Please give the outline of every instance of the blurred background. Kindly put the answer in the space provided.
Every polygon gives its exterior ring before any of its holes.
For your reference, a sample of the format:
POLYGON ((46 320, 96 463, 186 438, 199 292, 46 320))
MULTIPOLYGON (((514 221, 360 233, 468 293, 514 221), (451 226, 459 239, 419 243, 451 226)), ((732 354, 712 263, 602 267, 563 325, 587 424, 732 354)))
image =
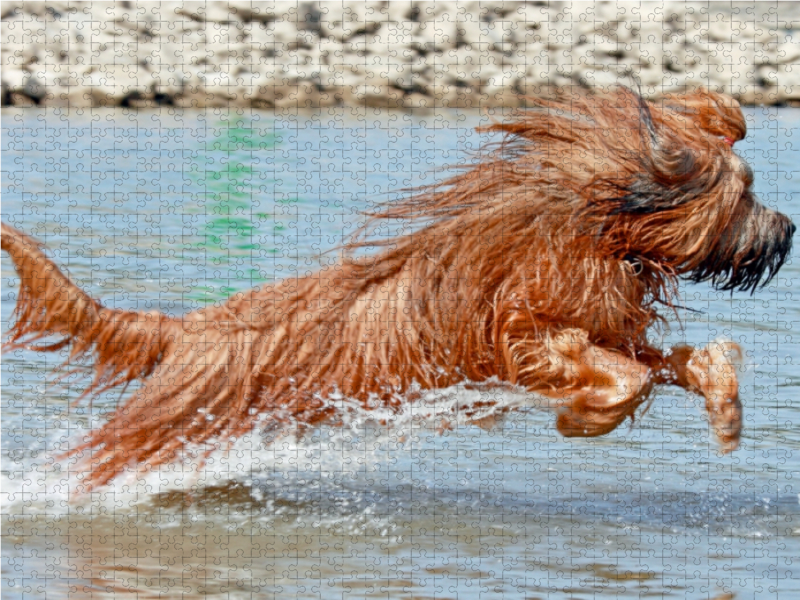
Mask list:
POLYGON ((602 86, 639 81, 647 96, 700 85, 731 94, 745 104, 791 104, 800 101, 800 4, 793 2, 357 2, 258 2, 242 1, 163 2, 4 2, 2 6, 2 104, 44 104, 49 106, 162 105, 190 106, 305 107, 365 105, 387 107, 465 107, 518 105, 525 94, 543 94, 549 86, 602 86))

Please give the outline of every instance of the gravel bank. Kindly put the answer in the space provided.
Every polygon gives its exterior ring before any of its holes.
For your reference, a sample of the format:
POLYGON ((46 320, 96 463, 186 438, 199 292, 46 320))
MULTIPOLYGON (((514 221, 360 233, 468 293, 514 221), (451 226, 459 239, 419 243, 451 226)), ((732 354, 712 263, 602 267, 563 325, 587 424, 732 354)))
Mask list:
POLYGON ((465 107, 518 105, 525 94, 544 93, 548 87, 570 85, 602 86, 639 80, 647 96, 701 85, 732 94, 745 104, 800 104, 800 3, 566 2, 161 2, 2 2, 2 104, 36 104, 66 106, 189 106, 317 107, 335 105, 359 105, 389 107, 465 107))

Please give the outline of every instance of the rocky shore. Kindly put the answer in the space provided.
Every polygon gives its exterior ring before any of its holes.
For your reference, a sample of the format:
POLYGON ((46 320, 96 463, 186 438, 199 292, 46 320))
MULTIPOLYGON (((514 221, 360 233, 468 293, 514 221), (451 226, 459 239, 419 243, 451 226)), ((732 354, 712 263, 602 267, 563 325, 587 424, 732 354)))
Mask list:
POLYGON ((2 105, 90 106, 273 107, 313 108, 337 105, 393 107, 453 107, 514 106, 524 103, 523 96, 566 85, 599 86, 638 82, 649 97, 698 85, 732 94, 745 104, 800 104, 800 3, 788 2, 657 2, 322 2, 258 2, 254 0, 219 2, 2 2, 2 105))

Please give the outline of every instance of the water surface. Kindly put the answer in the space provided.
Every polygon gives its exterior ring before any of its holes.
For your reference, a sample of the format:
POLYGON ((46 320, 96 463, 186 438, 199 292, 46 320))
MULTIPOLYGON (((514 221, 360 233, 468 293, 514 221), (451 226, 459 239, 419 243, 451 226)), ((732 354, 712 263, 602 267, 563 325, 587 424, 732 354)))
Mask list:
MULTIPOLYGON (((141 478, 123 477, 88 497, 69 497, 77 482, 68 462, 55 458, 114 405, 116 393, 70 410, 82 387, 74 376, 55 386, 51 372, 63 357, 17 352, 4 356, 2 370, 3 595, 7 598, 113 596, 364 598, 594 597, 759 598, 800 596, 800 437, 798 305, 792 295, 800 270, 794 259, 767 288, 749 296, 716 292, 704 285, 684 286, 684 322, 656 342, 702 345, 718 337, 738 341, 747 352, 741 390, 747 421, 741 449, 721 457, 708 431, 700 399, 670 387, 660 390, 650 411, 633 425, 598 439, 563 439, 553 430, 551 413, 534 409, 518 411, 489 431, 462 424, 440 433, 439 413, 477 391, 447 389, 383 427, 357 414, 342 428, 323 428, 303 440, 283 439, 269 446, 257 434, 238 441, 230 453, 216 452, 202 468, 194 460, 163 467, 141 478)), ((2 217, 41 240, 80 285, 110 306, 181 314, 250 287, 309 272, 337 256, 330 251, 359 225, 359 210, 396 195, 388 191, 432 182, 481 142, 471 128, 487 121, 485 114, 453 111, 414 115, 383 111, 330 111, 297 115, 250 111, 2 110, 2 217)), ((736 148, 756 169, 756 190, 765 203, 800 220, 800 173, 797 168, 800 109, 748 109, 749 137, 736 148)), ((5 332, 18 285, 9 261, 2 256, 2 319, 5 332)), ((525 404, 525 398, 511 392, 491 392, 507 405, 525 404)))

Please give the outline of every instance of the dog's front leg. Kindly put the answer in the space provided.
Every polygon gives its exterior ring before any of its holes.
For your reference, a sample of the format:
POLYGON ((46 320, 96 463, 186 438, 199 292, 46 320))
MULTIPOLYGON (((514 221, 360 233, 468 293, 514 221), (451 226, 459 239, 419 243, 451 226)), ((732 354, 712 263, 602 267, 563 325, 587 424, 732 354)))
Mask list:
POLYGON ((741 354, 740 348, 732 342, 714 342, 701 349, 685 346, 677 346, 665 353, 649 348, 642 351, 635 359, 616 351, 588 345, 566 363, 567 370, 571 370, 576 385, 563 390, 544 393, 557 399, 560 406, 557 426, 562 435, 588 437, 603 435, 613 430, 629 416, 633 417, 636 409, 644 402, 654 385, 673 384, 705 397, 711 425, 725 453, 738 448, 742 427, 742 409, 738 392, 738 380, 734 363, 741 354))
POLYGON ((558 405, 557 429, 567 437, 592 437, 606 434, 613 430, 628 417, 633 417, 636 409, 646 400, 654 382, 651 370, 647 365, 623 353, 586 343, 579 352, 561 355, 560 361, 564 368, 564 376, 574 383, 562 389, 538 391, 556 400, 558 405))
POLYGON ((701 350, 688 346, 676 346, 662 355, 659 351, 646 351, 638 358, 650 366, 654 375, 654 383, 678 385, 705 398, 710 422, 723 446, 723 452, 730 452, 738 447, 742 426, 742 406, 739 399, 737 374, 734 362, 741 358, 741 349, 734 342, 712 342, 701 350))

